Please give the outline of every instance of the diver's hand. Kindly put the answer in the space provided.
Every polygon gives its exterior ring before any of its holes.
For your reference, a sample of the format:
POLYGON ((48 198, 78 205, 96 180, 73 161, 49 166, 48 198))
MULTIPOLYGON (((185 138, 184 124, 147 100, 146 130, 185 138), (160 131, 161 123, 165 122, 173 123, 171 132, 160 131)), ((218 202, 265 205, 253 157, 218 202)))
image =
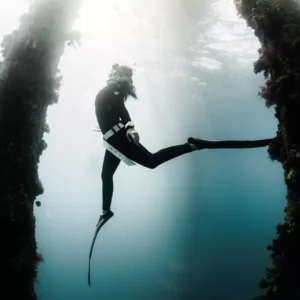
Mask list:
POLYGON ((130 121, 125 124, 125 125, 127 140, 128 138, 129 142, 134 142, 137 146, 139 143, 139 135, 135 129, 135 126, 133 122, 131 121, 130 121))
POLYGON ((137 146, 139 143, 139 135, 137 131, 133 128, 128 128, 126 132, 127 140, 128 138, 129 142, 134 142, 137 146))

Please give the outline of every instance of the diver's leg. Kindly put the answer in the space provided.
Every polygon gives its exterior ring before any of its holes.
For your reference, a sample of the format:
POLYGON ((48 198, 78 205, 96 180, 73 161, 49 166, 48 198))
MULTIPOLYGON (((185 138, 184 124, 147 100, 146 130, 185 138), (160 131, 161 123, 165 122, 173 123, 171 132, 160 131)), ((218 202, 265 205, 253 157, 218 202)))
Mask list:
POLYGON ((155 153, 149 152, 142 144, 136 145, 132 144, 128 152, 124 154, 137 163, 151 169, 153 169, 162 164, 177 157, 191 152, 196 149, 190 144, 186 143, 184 144, 165 148, 155 153))
POLYGON ((108 142, 118 150, 130 159, 139 164, 148 168, 154 169, 161 164, 182 155, 193 151, 198 150, 196 146, 189 142, 184 144, 179 145, 166 148, 154 153, 149 152, 142 144, 137 145, 132 142, 128 141, 125 130, 120 130, 119 132, 110 138, 108 142))
POLYGON ((115 156, 110 152, 106 150, 104 158, 101 177, 102 177, 103 187, 102 189, 103 205, 102 204, 103 213, 110 211, 113 193, 113 178, 114 174, 118 167, 120 163, 120 159, 115 156))

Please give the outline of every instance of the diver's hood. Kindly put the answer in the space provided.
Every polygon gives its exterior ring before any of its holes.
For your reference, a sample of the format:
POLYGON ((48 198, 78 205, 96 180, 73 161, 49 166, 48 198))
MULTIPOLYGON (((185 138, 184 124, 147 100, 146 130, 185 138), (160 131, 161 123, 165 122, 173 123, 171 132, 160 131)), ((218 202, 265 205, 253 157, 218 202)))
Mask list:
POLYGON ((134 90, 133 82, 132 78, 133 72, 132 68, 128 67, 129 66, 115 64, 112 66, 112 70, 110 74, 109 75, 109 79, 107 80, 107 84, 111 84, 114 83, 118 85, 119 88, 122 84, 127 83, 130 90, 134 90))

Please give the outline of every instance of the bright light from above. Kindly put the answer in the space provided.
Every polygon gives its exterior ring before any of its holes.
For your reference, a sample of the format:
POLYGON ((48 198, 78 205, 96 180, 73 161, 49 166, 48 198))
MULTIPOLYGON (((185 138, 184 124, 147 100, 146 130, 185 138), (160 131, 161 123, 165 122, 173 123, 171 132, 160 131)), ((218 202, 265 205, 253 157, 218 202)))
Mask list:
POLYGON ((83 34, 89 33, 90 34, 96 33, 97 34, 104 34, 108 36, 111 35, 111 30, 114 30, 117 25, 113 22, 116 17, 116 12, 113 8, 114 1, 104 1, 91 0, 87 1, 84 1, 79 13, 80 17, 75 23, 75 27, 81 30, 83 34), (111 25, 114 24, 114 26, 111 25))
POLYGON ((28 9, 29 5, 28 0, 15 0, 11 2, 9 1, 5 1, 5 3, 2 3, 0 13, 0 36, 1 42, 4 35, 9 34, 18 27, 20 22, 19 21, 20 16, 25 13, 28 9))
POLYGON ((112 0, 108 1, 90 0, 84 1, 80 11, 80 19, 75 22, 75 27, 82 31, 83 34, 87 34, 100 36, 104 38, 113 38, 121 36, 124 38, 128 38, 129 33, 128 29, 136 28, 139 24, 137 17, 134 12, 138 5, 138 0, 112 0))
POLYGON ((235 6, 233 2, 233 0, 219 0, 219 1, 214 3, 212 6, 213 10, 218 14, 222 22, 223 21, 234 21, 236 22, 238 18, 237 16, 237 12, 235 6))
POLYGON ((197 50, 197 56, 195 64, 197 64, 210 69, 218 69, 222 67, 222 62, 226 61, 229 58, 235 58, 237 63, 242 64, 249 63, 251 64, 256 57, 255 46, 255 42, 259 48, 259 42, 255 38, 251 29, 247 27, 245 21, 238 16, 233 0, 219 0, 211 4, 212 12, 204 22, 199 23, 199 27, 210 23, 212 25, 203 33, 199 36, 197 50), (204 58, 204 56, 209 56, 209 58, 204 58))

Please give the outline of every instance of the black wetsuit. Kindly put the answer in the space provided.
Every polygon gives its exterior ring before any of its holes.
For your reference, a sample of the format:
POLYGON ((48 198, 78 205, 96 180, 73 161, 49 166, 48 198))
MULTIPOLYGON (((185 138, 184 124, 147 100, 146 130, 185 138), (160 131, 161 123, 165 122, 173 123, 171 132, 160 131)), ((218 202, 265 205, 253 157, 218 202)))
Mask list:
POLYGON ((115 94, 117 89, 117 85, 111 84, 99 91, 96 97, 95 106, 96 114, 99 126, 103 134, 104 134, 109 130, 115 125, 121 121, 124 125, 131 120, 130 116, 125 106, 124 99, 121 94, 115 94))
MULTIPOLYGON (((191 146, 187 143, 166 148, 154 153, 149 152, 142 144, 137 145, 127 140, 125 126, 123 128, 106 141, 122 153, 132 160, 141 165, 148 168, 153 169, 165 162, 184 154, 188 153, 192 151, 191 146)), ((121 94, 115 94, 117 89, 116 85, 111 84, 100 90, 96 97, 95 106, 95 111, 99 126, 103 134, 104 134, 115 125, 121 122, 125 125, 131 118, 125 106, 124 99, 121 94)), ((103 210, 108 210, 110 209, 113 192, 113 176, 120 163, 120 159, 115 156, 106 149, 102 170, 103 192, 103 210)))

